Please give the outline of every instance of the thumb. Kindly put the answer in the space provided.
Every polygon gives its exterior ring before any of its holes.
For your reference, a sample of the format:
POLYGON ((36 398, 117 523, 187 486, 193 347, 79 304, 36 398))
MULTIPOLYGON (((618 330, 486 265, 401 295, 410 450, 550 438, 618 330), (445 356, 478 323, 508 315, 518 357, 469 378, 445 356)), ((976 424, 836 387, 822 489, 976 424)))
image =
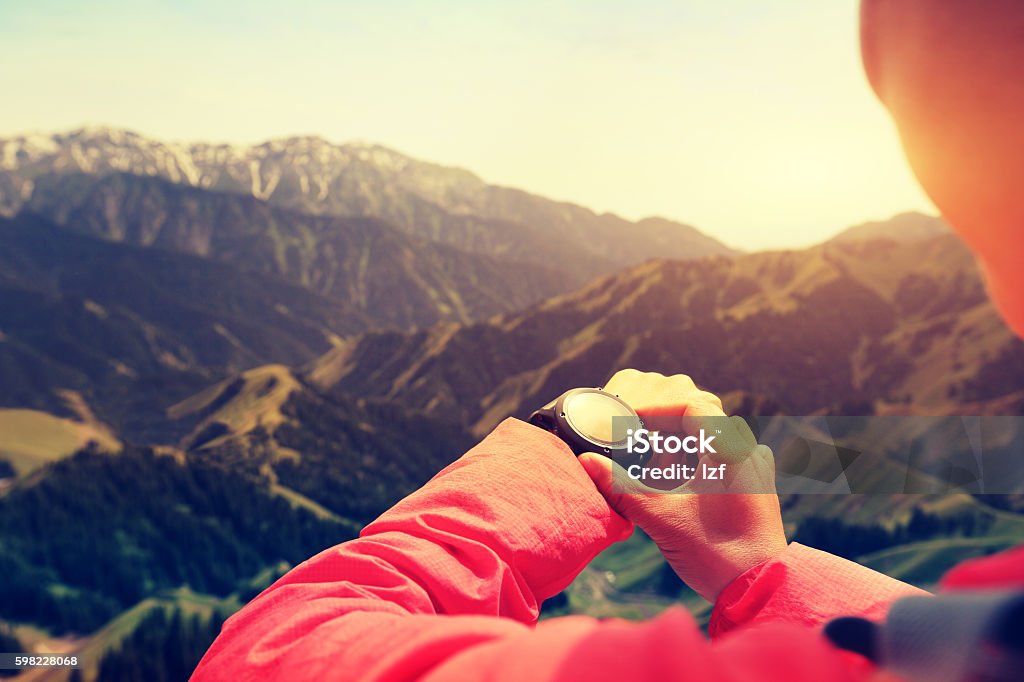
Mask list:
POLYGON ((594 453, 581 454, 578 459, 598 490, 614 510, 629 520, 635 521, 636 514, 647 494, 657 494, 658 492, 629 477, 624 469, 610 458, 594 453))
POLYGON ((612 495, 612 488, 613 484, 612 479, 613 474, 612 469, 613 462, 609 459, 595 453, 586 452, 580 455, 578 460, 601 494, 609 501, 612 495))

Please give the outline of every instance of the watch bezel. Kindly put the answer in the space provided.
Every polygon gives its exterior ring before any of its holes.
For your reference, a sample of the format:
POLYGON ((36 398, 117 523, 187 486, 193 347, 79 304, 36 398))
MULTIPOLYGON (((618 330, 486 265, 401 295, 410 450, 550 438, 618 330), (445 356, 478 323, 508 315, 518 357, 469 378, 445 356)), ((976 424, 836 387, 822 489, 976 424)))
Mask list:
POLYGON ((611 447, 607 444, 589 438, 577 430, 567 416, 564 407, 569 399, 583 393, 597 393, 612 399, 628 410, 629 416, 636 417, 639 428, 643 428, 643 421, 632 407, 617 395, 599 388, 576 388, 565 392, 557 398, 533 413, 529 419, 530 423, 553 433, 565 442, 577 456, 586 452, 597 452, 610 457, 627 451, 624 443, 622 447, 611 447))

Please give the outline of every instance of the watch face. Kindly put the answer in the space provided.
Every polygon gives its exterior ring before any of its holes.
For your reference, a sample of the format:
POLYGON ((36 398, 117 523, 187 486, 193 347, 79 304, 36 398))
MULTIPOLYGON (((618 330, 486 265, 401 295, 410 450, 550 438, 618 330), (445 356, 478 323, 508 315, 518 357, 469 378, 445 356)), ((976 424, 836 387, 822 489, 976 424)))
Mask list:
POLYGON ((561 409, 567 423, 578 435, 595 444, 612 449, 620 449, 625 447, 627 429, 640 429, 642 425, 636 413, 625 402, 611 394, 595 389, 581 389, 568 393, 564 398, 561 409))

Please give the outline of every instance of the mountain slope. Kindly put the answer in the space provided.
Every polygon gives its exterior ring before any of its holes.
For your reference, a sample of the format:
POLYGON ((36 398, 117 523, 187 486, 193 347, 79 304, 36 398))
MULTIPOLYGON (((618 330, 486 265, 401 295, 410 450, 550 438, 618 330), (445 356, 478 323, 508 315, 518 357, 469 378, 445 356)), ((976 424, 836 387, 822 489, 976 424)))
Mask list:
POLYGON ((0 408, 0 465, 0 481, 1 492, 13 478, 26 476, 54 461, 64 458, 89 446, 105 452, 117 452, 123 447, 108 426, 96 419, 79 395, 66 390, 61 395, 76 418, 63 418, 37 410, 0 408))
POLYGON ((129 446, 116 455, 86 450, 55 463, 0 496, 0 565, 5 578, 0 587, 0 618, 42 625, 55 634, 92 632, 117 614, 149 596, 185 585, 199 592, 223 597, 246 588, 261 573, 282 563, 293 566, 317 551, 355 536, 356 526, 342 520, 321 518, 275 492, 268 482, 210 462, 129 446))
POLYGON ((308 369, 311 382, 321 387, 392 400, 436 414, 455 414, 480 435, 509 413, 521 416, 570 387, 602 384, 616 369, 631 366, 667 373, 687 372, 715 392, 771 397, 772 409, 800 415, 829 406, 880 401, 926 405, 996 399, 1024 386, 1024 344, 1009 334, 988 302, 970 254, 951 236, 920 243, 877 242, 827 245, 802 252, 780 252, 694 262, 651 262, 517 314, 469 326, 445 325, 411 334, 373 333, 341 344, 308 369))
POLYGON ((880 239, 886 239, 898 241, 914 241, 925 240, 941 235, 950 233, 950 228, 941 217, 914 212, 909 212, 896 215, 887 220, 879 221, 870 221, 844 229, 830 240, 834 242, 866 241, 880 239))
POLYGON ((309 215, 277 208, 253 197, 181 186, 156 178, 117 173, 108 175, 52 174, 37 178, 33 198, 25 207, 67 227, 110 240, 185 252, 280 276, 315 292, 342 299, 380 325, 401 328, 430 324, 442 320, 468 321, 515 309, 565 291, 581 283, 557 268, 512 262, 410 237, 375 219, 309 215))
MULTIPOLYGON (((234 610, 293 565, 324 548, 353 537, 358 530, 467 449, 472 441, 461 427, 394 406, 318 394, 281 365, 248 369, 176 404, 167 411, 168 428, 182 435, 182 447, 141 448, 130 444, 89 445, 70 455, 67 442, 82 443, 84 424, 33 412, 36 421, 47 418, 70 430, 63 439, 34 440, 31 462, 5 449, 20 443, 0 443, 0 463, 13 454, 16 478, 0 472, 0 569, 6 578, 0 586, 0 622, 33 623, 52 635, 90 633, 134 606, 183 588, 204 594, 234 610), (49 529, 44 538, 33 537, 41 526, 49 529)), ((67 644, 73 652, 91 641, 74 639, 67 644)), ((0 416, 21 418, 24 411, 0 411, 0 416)))
POLYGON ((489 185, 467 171, 418 161, 383 147, 363 144, 335 145, 316 137, 299 137, 272 141, 249 147, 203 144, 170 144, 151 140, 131 132, 105 129, 83 129, 60 134, 13 137, 0 141, 0 212, 14 213, 34 197, 39 178, 51 173, 84 173, 96 175, 120 172, 161 177, 179 184, 249 195, 283 207, 309 213, 341 216, 372 216, 388 221, 409 234, 449 244, 468 251, 539 264, 557 262, 578 277, 607 272, 654 257, 689 258, 731 253, 729 248, 688 226, 664 220, 630 222, 609 214, 599 215, 577 205, 549 200, 518 190, 489 185))
POLYGON ((79 390, 104 419, 135 438, 139 435, 129 423, 160 417, 163 408, 229 372, 271 361, 302 363, 324 352, 341 337, 369 329, 372 323, 344 301, 321 296, 279 279, 184 254, 111 243, 61 229, 38 218, 22 216, 14 220, 0 219, 0 382, 0 406, 29 407, 63 411, 63 400, 53 391, 65 388, 79 390))
POLYGON ((169 408, 168 417, 182 435, 179 446, 193 455, 218 461, 237 471, 245 471, 285 486, 335 514, 364 523, 376 517, 470 447, 472 438, 457 423, 443 417, 428 418, 413 410, 342 395, 322 395, 283 365, 260 366, 229 378, 169 408))

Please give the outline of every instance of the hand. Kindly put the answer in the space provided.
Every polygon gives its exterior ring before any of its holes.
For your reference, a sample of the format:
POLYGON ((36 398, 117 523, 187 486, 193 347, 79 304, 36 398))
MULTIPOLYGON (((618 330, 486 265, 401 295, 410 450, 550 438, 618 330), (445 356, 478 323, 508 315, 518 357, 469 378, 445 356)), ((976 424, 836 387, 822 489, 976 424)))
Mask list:
MULTIPOLYGON (((698 389, 690 377, 625 370, 616 373, 604 388, 629 403, 645 421, 646 428, 667 433, 694 433, 713 425, 715 454, 704 455, 700 461, 710 466, 727 465, 726 481, 711 481, 697 477, 669 491, 659 490, 629 478, 617 464, 599 454, 585 453, 579 459, 597 487, 613 509, 642 528, 653 539, 675 572, 696 592, 712 603, 727 585, 745 571, 781 553, 787 547, 774 480, 774 460, 770 448, 757 444, 747 424, 739 417, 727 418, 717 396, 698 389)), ((650 466, 661 466, 656 459, 650 466)))

